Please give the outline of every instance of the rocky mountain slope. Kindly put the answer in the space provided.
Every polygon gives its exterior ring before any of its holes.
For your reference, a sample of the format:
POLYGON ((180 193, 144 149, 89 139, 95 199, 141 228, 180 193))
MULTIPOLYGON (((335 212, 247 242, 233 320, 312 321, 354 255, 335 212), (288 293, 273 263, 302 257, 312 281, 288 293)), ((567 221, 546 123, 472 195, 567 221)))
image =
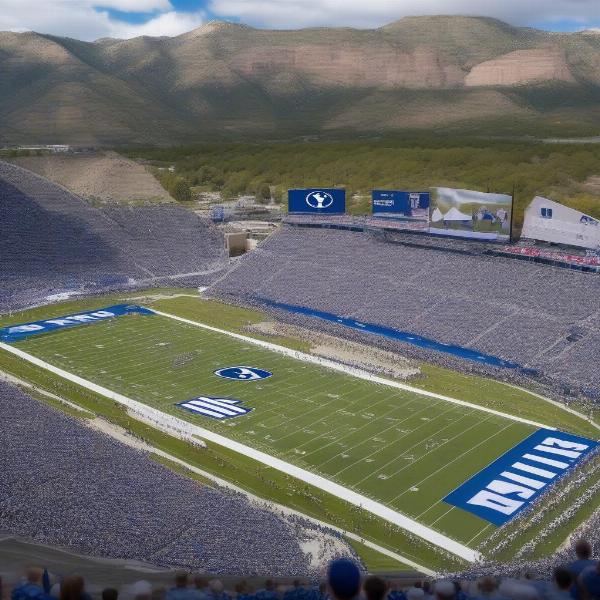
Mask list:
POLYGON ((416 128, 447 127, 515 130, 537 127, 598 133, 600 118, 600 36, 588 32, 561 34, 514 27, 493 19, 468 17, 409 17, 375 30, 314 28, 295 31, 260 30, 224 22, 214 22, 175 38, 105 39, 92 43, 31 33, 0 33, 0 143, 33 142, 94 144, 190 141, 204 134, 281 136, 343 130, 378 132, 416 128))

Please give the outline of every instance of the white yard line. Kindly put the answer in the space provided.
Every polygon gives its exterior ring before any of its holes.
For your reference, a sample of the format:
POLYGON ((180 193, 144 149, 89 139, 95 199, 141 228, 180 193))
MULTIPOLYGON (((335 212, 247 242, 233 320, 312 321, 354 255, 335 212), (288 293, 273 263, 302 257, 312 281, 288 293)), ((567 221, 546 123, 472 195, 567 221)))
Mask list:
POLYGON ((298 360, 326 367, 365 380, 428 397, 467 407, 539 428, 557 430, 551 426, 498 411, 462 400, 428 391, 402 383, 381 377, 361 369, 341 364, 334 361, 295 350, 279 345, 211 326, 195 321, 153 309, 150 309, 156 314, 214 332, 241 340, 298 360))
MULTIPOLYGON (((177 457, 144 442, 144 451, 150 452, 182 466, 188 470, 205 478, 224 488, 229 489, 242 494, 255 504, 275 513, 281 512, 287 515, 294 515, 306 520, 318 526, 333 530, 378 552, 429 576, 436 576, 436 572, 406 557, 365 539, 358 535, 285 506, 253 494, 242 488, 209 472, 188 463, 177 457)), ((140 450, 138 440, 129 434, 122 434, 112 423, 106 422, 108 426, 103 428, 97 427, 92 421, 89 425, 116 439, 120 442, 140 450)))
MULTIPOLYGON (((166 427, 170 434, 187 439, 197 437, 220 445, 303 481, 394 524, 434 545, 470 562, 476 562, 481 556, 478 552, 376 501, 318 475, 248 446, 163 412, 75 375, 8 344, 0 343, 0 348, 54 374, 130 408, 164 430, 166 427)), ((273 344, 256 340, 169 315, 156 311, 159 314, 225 334, 269 347, 273 344)), ((300 360, 303 353, 297 353, 300 360)), ((285 348, 286 352, 296 353, 285 348)))

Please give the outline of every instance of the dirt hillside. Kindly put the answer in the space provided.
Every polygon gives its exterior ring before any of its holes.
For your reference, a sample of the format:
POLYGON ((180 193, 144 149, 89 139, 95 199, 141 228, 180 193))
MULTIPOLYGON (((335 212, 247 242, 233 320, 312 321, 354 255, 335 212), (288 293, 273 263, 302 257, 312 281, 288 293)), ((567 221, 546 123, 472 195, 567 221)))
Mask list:
POLYGON ((174 201, 145 167, 114 152, 107 152, 93 155, 57 155, 14 158, 10 161, 41 175, 65 187, 90 202, 98 204, 108 203, 132 204, 174 202, 174 201))

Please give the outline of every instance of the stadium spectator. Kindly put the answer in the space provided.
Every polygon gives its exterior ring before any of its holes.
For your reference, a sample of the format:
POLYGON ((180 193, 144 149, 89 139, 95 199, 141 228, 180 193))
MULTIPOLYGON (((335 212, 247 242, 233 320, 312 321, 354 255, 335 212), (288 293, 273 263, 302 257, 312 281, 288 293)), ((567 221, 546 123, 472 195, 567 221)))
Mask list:
POLYGON ((49 596, 46 593, 43 588, 43 569, 36 567, 29 567, 26 571, 26 579, 23 583, 12 590, 11 596, 11 600, 47 600, 49 596))
POLYGON ((130 597, 134 600, 152 600, 153 592, 152 585, 148 581, 142 580, 136 582, 130 586, 128 591, 130 597))
POLYGON ((600 561, 595 565, 589 566, 582 571, 578 579, 580 593, 583 600, 600 600, 600 561))
POLYGON ((91 600, 91 597, 86 592, 84 579, 80 576, 69 576, 62 580, 60 588, 60 600, 91 600))
POLYGON ((456 600, 456 589, 454 583, 446 580, 443 580, 436 583, 434 589, 437 600, 456 600))
POLYGON ((295 579, 292 584, 292 587, 287 590, 286 591, 283 596, 283 600, 301 600, 305 594, 305 590, 300 580, 299 579, 295 579))
POLYGON ((166 598, 166 600, 189 600, 193 597, 191 593, 193 591, 188 588, 188 573, 180 571, 175 574, 175 586, 168 591, 166 598))
POLYGON ((406 595, 406 600, 425 600, 425 595, 424 590, 420 587, 416 587, 414 586, 407 590, 406 595))
POLYGON ((210 600, 230 600, 229 595, 225 591, 224 586, 221 580, 217 579, 212 579, 209 583, 209 592, 207 598, 210 600))
POLYGON ((363 589, 365 600, 384 600, 388 589, 385 581, 379 577, 373 576, 369 576, 364 580, 363 589))
POLYGON ((105 588, 102 592, 101 594, 102 600, 118 600, 119 593, 117 589, 113 588, 105 588))
POLYGON ((390 590, 388 594, 388 600, 407 600, 407 596, 399 587, 398 582, 393 582, 391 586, 390 590))
POLYGON ((247 581, 243 580, 237 583, 236 583, 234 588, 235 594, 235 600, 251 600, 252 596, 248 591, 247 581))
POLYGON ((278 600, 278 595, 276 591, 274 582, 271 578, 265 581, 265 587, 256 592, 255 596, 256 600, 278 600))
POLYGON ((422 585, 422 588, 424 592, 425 596, 425 600, 433 600, 434 596, 433 587, 431 582, 429 581, 424 581, 422 585))
POLYGON ((357 597, 360 591, 361 583, 361 575, 358 567, 356 563, 346 558, 339 558, 331 562, 328 567, 327 578, 329 589, 332 595, 335 600, 351 600, 357 597))
POLYGON ((553 572, 553 582, 551 585, 547 585, 544 595, 546 600, 572 600, 571 591, 571 587, 574 581, 571 571, 565 567, 556 567, 553 572))
POLYGON ((152 600, 165 600, 167 595, 168 590, 163 586, 155 586, 152 590, 152 600))
POLYGON ((579 540, 575 546, 575 552, 577 559, 568 566, 568 568, 574 578, 577 578, 582 572, 585 569, 596 564, 596 562, 592 558, 592 545, 586 540, 579 540))

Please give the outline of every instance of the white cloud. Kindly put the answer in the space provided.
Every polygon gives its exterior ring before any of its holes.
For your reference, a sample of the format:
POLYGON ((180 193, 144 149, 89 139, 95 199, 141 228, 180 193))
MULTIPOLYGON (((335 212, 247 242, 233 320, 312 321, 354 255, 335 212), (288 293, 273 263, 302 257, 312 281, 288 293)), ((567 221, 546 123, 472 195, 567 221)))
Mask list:
POLYGON ((600 21, 600 2, 596 0, 366 0, 211 0, 209 6, 214 13, 227 17, 239 18, 243 22, 260 26, 290 28, 326 25, 365 27, 376 27, 405 16, 418 15, 451 14, 478 15, 495 17, 517 25, 531 25, 532 21, 539 23, 551 23, 563 20, 596 26, 600 21))
POLYGON ((161 36, 171 36, 178 35, 202 25, 203 12, 188 13, 175 11, 169 0, 0 0, 0 30, 17 31, 32 30, 37 32, 86 40, 93 40, 105 37, 129 38, 142 35, 161 36), (133 24, 111 17, 107 9, 113 9, 126 12, 150 13, 154 16, 144 23, 133 24))

